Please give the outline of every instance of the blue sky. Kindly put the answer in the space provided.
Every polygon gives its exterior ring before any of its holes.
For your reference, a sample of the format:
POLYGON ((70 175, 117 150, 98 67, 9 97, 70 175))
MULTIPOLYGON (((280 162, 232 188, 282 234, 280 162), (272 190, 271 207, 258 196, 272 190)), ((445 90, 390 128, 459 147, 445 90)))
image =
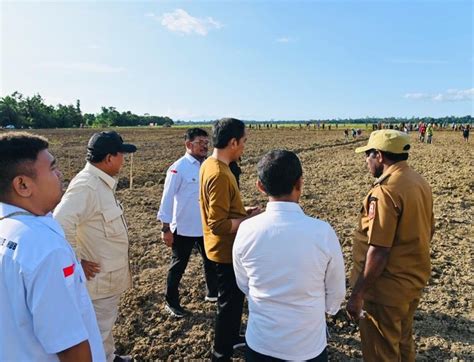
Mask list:
POLYGON ((214 119, 226 116, 260 120, 279 119, 313 119, 399 116, 397 117, 463 115, 473 114, 474 91, 473 72, 473 1, 183 1, 96 1, 16 2, 0 2, 1 22, 0 97, 16 90, 26 95, 41 94, 49 104, 69 104, 80 98, 83 112, 98 113, 101 106, 114 106, 120 111, 129 110, 138 114, 167 115, 176 120, 214 119))

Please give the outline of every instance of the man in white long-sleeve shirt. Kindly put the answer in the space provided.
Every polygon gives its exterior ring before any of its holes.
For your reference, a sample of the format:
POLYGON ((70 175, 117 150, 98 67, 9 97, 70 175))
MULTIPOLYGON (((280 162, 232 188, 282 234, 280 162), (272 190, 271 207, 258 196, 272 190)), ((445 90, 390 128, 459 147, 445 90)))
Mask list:
POLYGON ((217 302, 217 279, 213 263, 209 261, 205 253, 203 241, 203 232, 199 206, 199 172, 201 164, 207 157, 209 141, 207 132, 200 128, 189 128, 185 134, 186 154, 170 166, 167 172, 161 203, 157 217, 162 222, 161 237, 165 244, 172 249, 172 256, 167 278, 167 284, 165 296, 165 308, 173 317, 182 318, 188 313, 180 304, 179 292, 178 288, 193 248, 197 248, 203 259, 204 273, 206 284, 206 292, 205 301, 217 302))
POLYGON ((266 154, 258 164, 257 188, 268 196, 269 201, 265 212, 242 223, 237 233, 233 249, 233 263, 238 286, 247 295, 249 304, 249 319, 246 333, 247 347, 246 361, 277 360, 300 360, 327 361, 327 347, 325 313, 334 314, 338 311, 345 295, 345 278, 343 258, 339 242, 334 230, 328 223, 305 215, 298 203, 302 190, 302 169, 300 161, 294 153, 283 150, 275 150, 266 154))

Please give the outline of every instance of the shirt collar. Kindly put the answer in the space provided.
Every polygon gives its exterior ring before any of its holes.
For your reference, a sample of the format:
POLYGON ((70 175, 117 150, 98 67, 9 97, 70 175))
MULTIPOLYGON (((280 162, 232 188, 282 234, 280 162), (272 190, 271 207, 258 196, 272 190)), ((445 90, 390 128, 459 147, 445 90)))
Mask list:
POLYGON ((3 217, 9 214, 16 212, 27 212, 27 211, 23 209, 13 205, 5 203, 0 202, 0 217, 3 217))
POLYGON ((87 162, 85 167, 84 169, 99 177, 101 179, 112 189, 114 189, 117 182, 117 180, 113 177, 109 175, 95 166, 89 162, 87 162))
MULTIPOLYGON (((53 217, 52 213, 50 212, 43 216, 38 216, 31 214, 37 220, 41 222, 54 231, 64 237, 64 232, 57 221, 53 217)), ((10 214, 17 212, 23 212, 28 213, 28 211, 19 207, 9 204, 0 202, 0 218, 10 214)))
POLYGON ((186 152, 185 154, 185 158, 190 162, 193 164, 195 163, 200 164, 200 161, 198 160, 190 154, 186 152))
POLYGON ((303 213, 303 211, 298 203, 292 202, 273 201, 269 201, 266 207, 266 211, 279 211, 294 212, 303 213))
POLYGON ((374 185, 380 184, 382 182, 392 174, 399 172, 404 169, 408 167, 408 165, 407 161, 399 161, 389 166, 385 172, 378 178, 374 181, 374 185))

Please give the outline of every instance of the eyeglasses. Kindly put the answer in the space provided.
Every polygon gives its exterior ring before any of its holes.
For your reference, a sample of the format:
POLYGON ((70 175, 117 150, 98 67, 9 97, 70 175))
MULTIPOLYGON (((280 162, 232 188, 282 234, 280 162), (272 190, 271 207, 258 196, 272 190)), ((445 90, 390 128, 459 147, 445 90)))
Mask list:
POLYGON ((202 146, 208 146, 210 142, 208 141, 201 140, 198 140, 191 142, 192 144, 202 146))

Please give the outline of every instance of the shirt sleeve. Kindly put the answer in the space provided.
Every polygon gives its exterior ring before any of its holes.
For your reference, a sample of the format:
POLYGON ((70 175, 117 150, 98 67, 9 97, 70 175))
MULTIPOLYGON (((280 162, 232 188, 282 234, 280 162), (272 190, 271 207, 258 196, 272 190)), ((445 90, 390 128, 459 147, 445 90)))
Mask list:
POLYGON ((81 249, 77 244, 76 240, 77 232, 77 227, 85 220, 89 219, 94 213, 97 203, 97 198, 95 197, 92 189, 85 185, 81 185, 67 190, 61 201, 55 209, 53 215, 56 220, 60 223, 65 233, 66 238, 75 251, 78 258, 81 258, 81 249))
POLYGON ((369 211, 368 243, 375 246, 391 247, 395 238, 398 222, 399 214, 399 210, 387 190, 381 187, 377 187, 372 193, 368 200, 369 204, 367 208, 369 211))
POLYGON ((172 165, 168 170, 166 177, 160 206, 157 216, 157 219, 164 223, 171 223, 173 216, 174 198, 179 189, 181 182, 181 176, 179 171, 175 170, 172 165))
POLYGON ((241 256, 241 245, 245 240, 246 238, 242 236, 242 228, 239 228, 234 243, 232 251, 233 259, 233 266, 237 284, 239 288, 244 294, 248 296, 249 292, 249 279, 245 269, 242 263, 241 256))
POLYGON ((230 209, 230 197, 229 193, 230 185, 230 180, 225 176, 220 174, 210 178, 207 182, 207 189, 209 202, 207 224, 214 235, 224 235, 230 233, 232 226, 232 222, 229 217, 230 209))
POLYGON ((330 226, 328 236, 328 245, 330 257, 329 263, 328 263, 325 276, 325 295, 326 313, 333 315, 337 313, 343 300, 344 300, 346 292, 345 281, 345 273, 343 257, 339 241, 336 234, 330 226))
POLYGON ((27 292, 27 303, 32 316, 34 334, 46 352, 52 354, 58 353, 89 339, 88 333, 82 317, 81 310, 78 304, 80 299, 74 281, 77 265, 72 255, 64 250, 58 249, 45 258, 41 263, 32 273, 26 284, 27 292))

